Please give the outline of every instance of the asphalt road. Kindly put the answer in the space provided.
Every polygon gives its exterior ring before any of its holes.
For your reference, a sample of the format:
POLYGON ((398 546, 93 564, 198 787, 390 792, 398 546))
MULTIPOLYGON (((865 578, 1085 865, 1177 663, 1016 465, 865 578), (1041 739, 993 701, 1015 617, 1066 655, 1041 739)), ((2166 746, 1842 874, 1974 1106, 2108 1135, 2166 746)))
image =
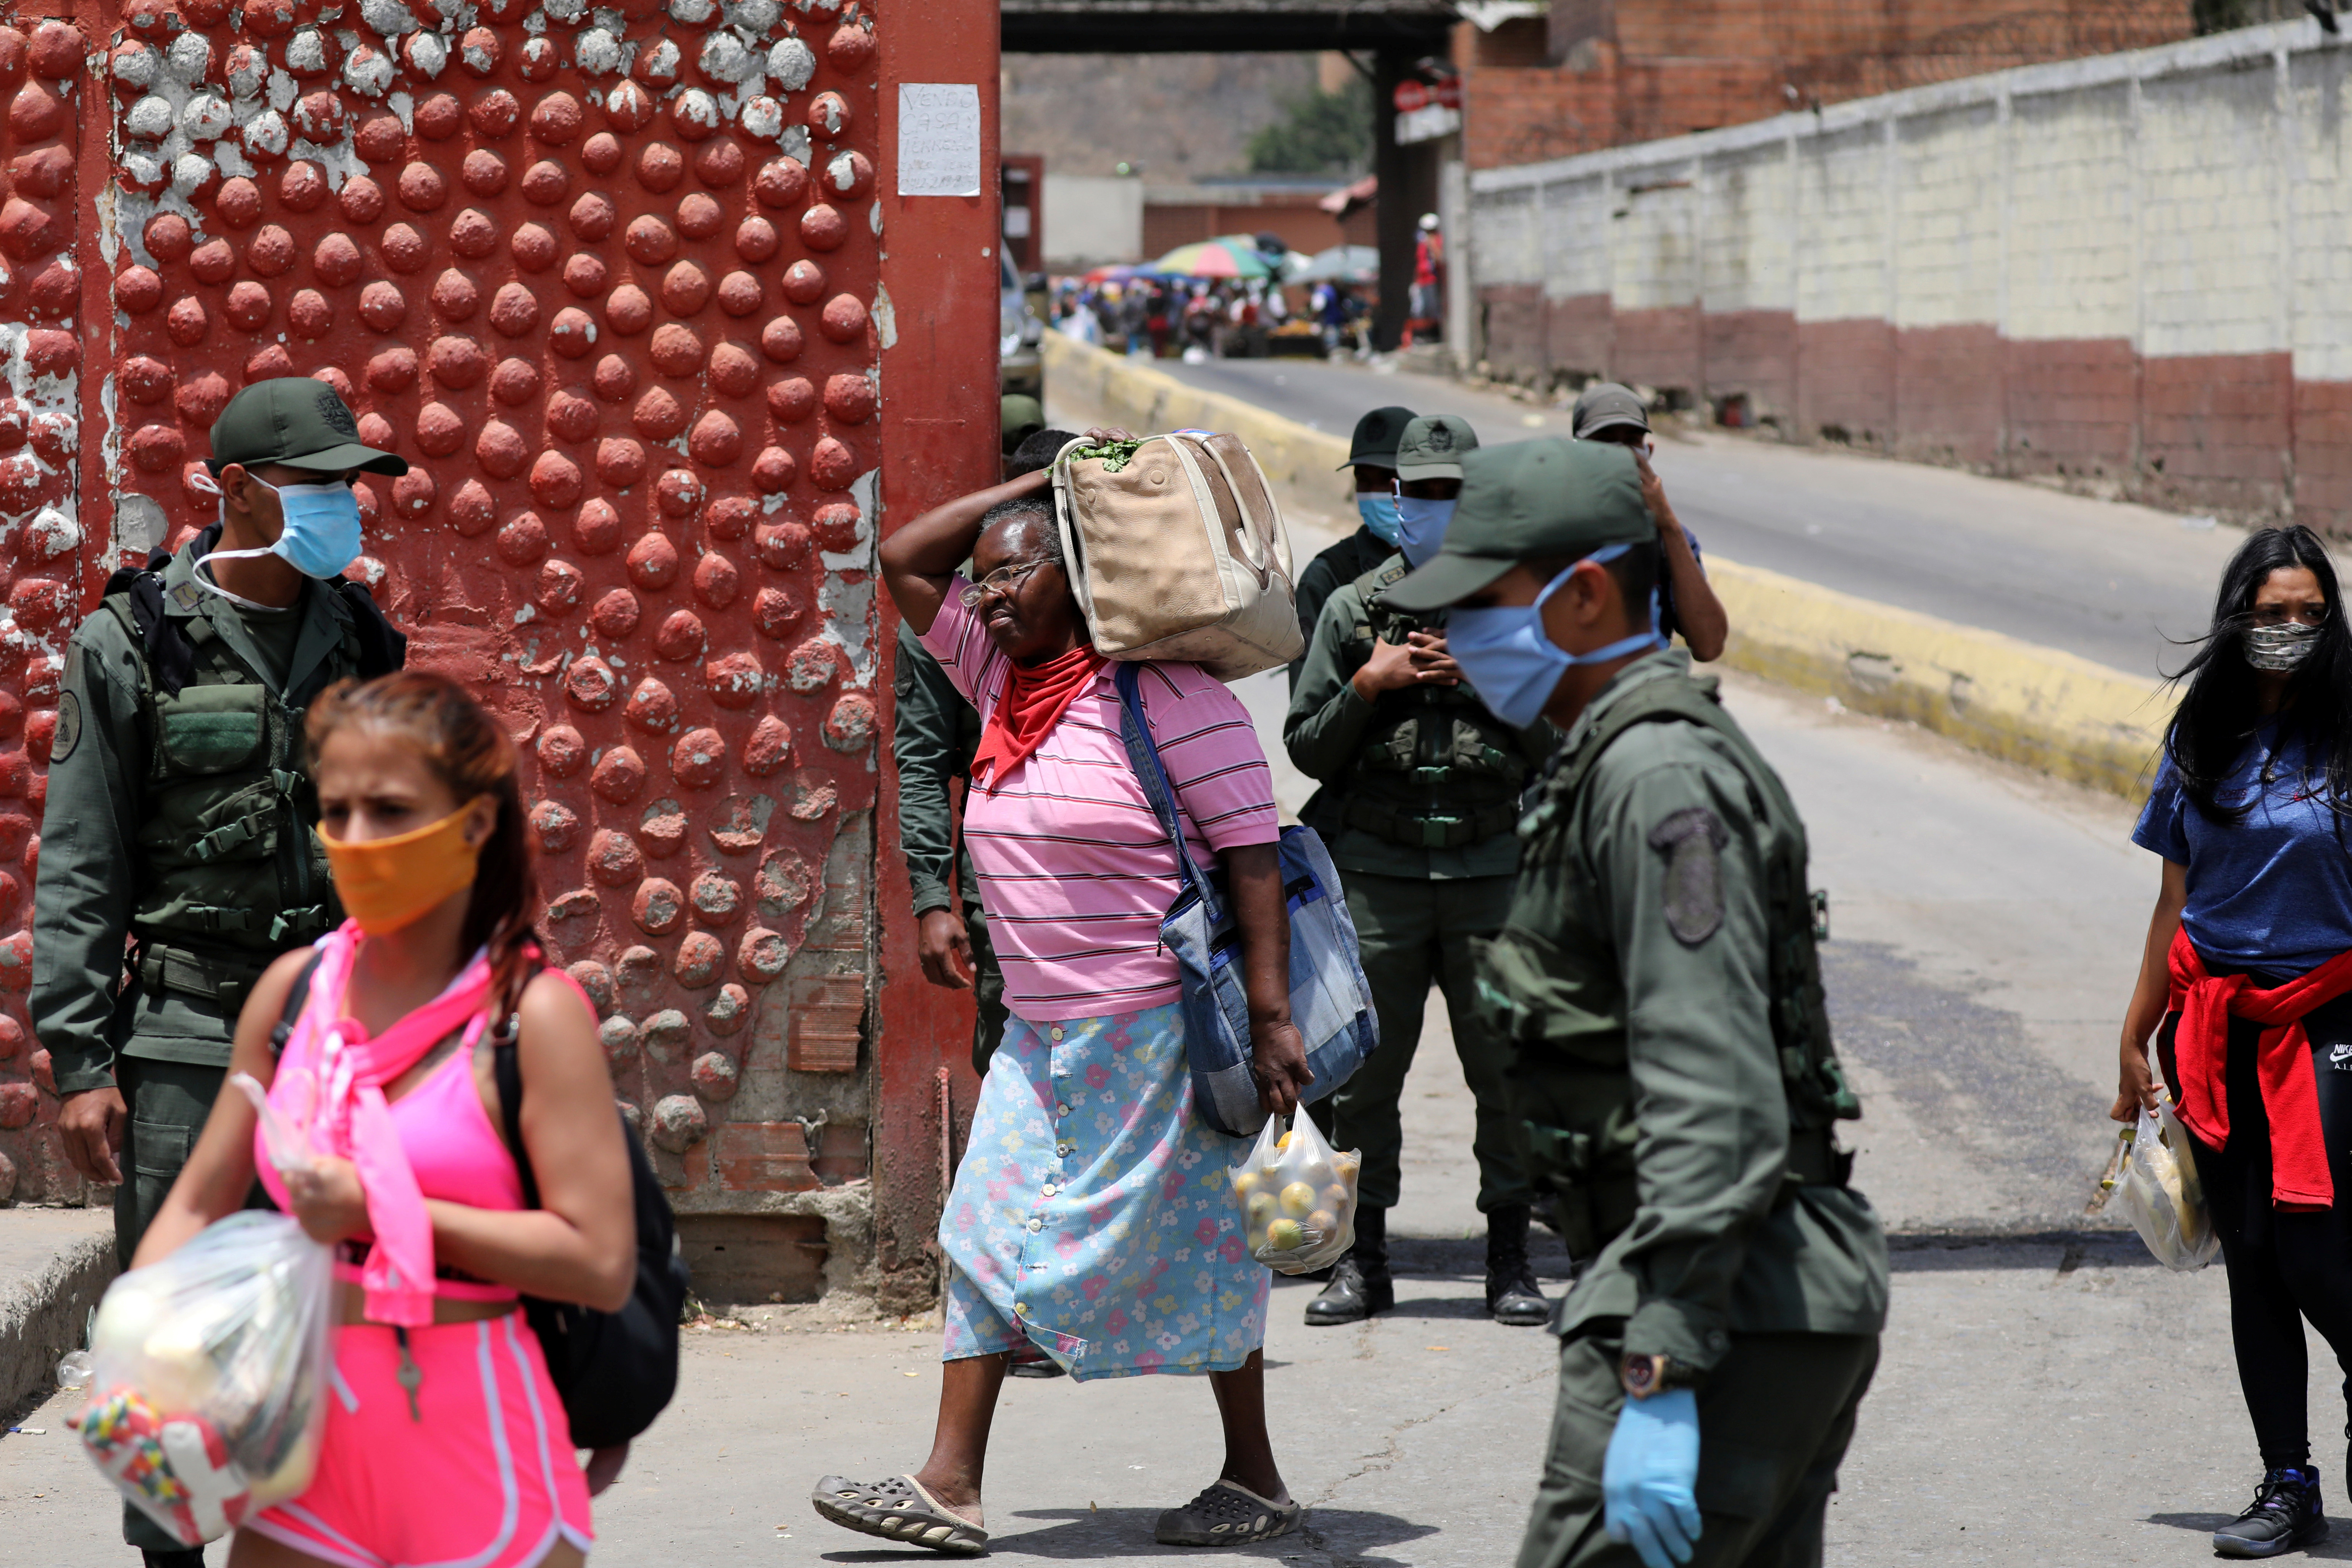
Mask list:
MULTIPOLYGON (((1732 677, 1729 702, 1783 773, 1812 827, 1815 882, 1832 892, 1834 937, 1824 952, 1832 1017, 1867 1113, 1852 1130, 1857 1180, 1895 1232, 1894 1309, 1879 1373, 1832 1511, 1829 1563, 1848 1568, 1935 1561, 2017 1568, 2208 1561, 2204 1534, 2240 1508, 2260 1468, 2235 1388, 2220 1271, 2175 1276, 2153 1266, 2133 1236, 2080 1214, 2108 1147, 2114 1032, 2157 878, 2120 802, 1990 763, 1935 737, 1732 677)), ((1355 1328, 1307 1331, 1298 1318, 1312 1285, 1278 1283, 1270 1335, 1272 1419, 1286 1476, 1311 1506, 1308 1532, 1238 1555, 1329 1568, 1489 1568, 1510 1561, 1534 1485, 1550 1403, 1549 1337, 1491 1324, 1477 1309, 1482 1227, 1466 1152, 1471 1110, 1435 1007, 1407 1089, 1406 1198, 1393 1216, 1404 1273, 1398 1312, 1355 1328)), ((598 1511, 599 1562, 856 1563, 931 1561, 824 1525, 805 1500, 819 1474, 880 1475, 920 1463, 938 1397, 937 1323, 845 1324, 819 1308, 748 1310, 749 1327, 690 1333, 680 1394, 598 1511)), ((998 1558, 1092 1565, 1183 1553, 1150 1542, 1152 1519, 1206 1483, 1217 1461, 1208 1390, 1183 1378, 1011 1384, 1000 1415, 987 1498, 998 1558)), ((124 1563, 109 1495, 76 1449, 58 1400, 25 1419, 46 1436, 0 1436, 0 1534, 27 1563, 124 1563)), ((2313 1378, 2313 1429, 2332 1486, 2342 1412, 2326 1372, 2313 1378)), ((1555 1293, 1565 1260, 1549 1246, 1539 1256, 1555 1293)), ((1262 729, 1273 721, 1273 689, 1252 694, 1262 729)), ((2352 1535, 2314 1555, 2352 1556, 2352 1535)))
MULTIPOLYGON (((1662 430, 1656 464, 1679 515, 1708 551, 1808 582, 2072 652, 2130 673, 2152 676, 2179 668, 2185 653, 2173 640, 2203 634, 2221 566, 2243 535, 2232 527, 2189 528, 2175 514, 2058 492, 2042 486, 1675 425, 1662 430)), ((1487 443, 1570 433, 1567 415, 1431 378, 1305 360, 1230 360, 1192 366, 1163 359, 1155 367, 1194 385, 1236 396, 1344 438, 1362 413, 1385 403, 1466 416, 1487 443)), ((1347 510, 1346 480, 1335 479, 1333 510, 1347 510)))

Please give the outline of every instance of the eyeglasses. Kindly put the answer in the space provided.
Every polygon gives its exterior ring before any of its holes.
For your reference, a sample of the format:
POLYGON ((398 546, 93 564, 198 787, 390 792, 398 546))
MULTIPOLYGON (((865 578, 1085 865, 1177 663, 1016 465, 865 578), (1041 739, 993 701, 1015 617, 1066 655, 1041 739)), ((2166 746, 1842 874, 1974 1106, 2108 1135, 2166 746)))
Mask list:
POLYGON ((1008 595, 1014 594, 1030 574, 1048 562, 1034 561, 1023 564, 1002 567, 965 590, 961 596, 961 602, 967 608, 976 606, 982 598, 992 594, 1008 595))

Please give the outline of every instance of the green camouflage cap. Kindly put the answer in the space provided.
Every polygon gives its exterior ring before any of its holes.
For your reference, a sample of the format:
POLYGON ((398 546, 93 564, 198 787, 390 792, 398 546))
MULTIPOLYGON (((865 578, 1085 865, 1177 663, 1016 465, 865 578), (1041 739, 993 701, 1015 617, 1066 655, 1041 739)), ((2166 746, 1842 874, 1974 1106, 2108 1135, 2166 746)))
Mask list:
POLYGON ((209 468, 216 476, 231 463, 249 468, 271 463, 330 473, 360 470, 391 476, 406 474, 409 465, 397 455, 371 447, 360 442, 357 422, 342 398, 326 383, 308 377, 279 377, 254 383, 234 396, 212 426, 209 468))
POLYGON ((1384 604, 1412 613, 1444 607, 1481 591, 1525 560, 1578 560, 1609 545, 1656 540, 1656 529, 1643 499, 1639 468, 1631 451, 1616 445, 1551 437, 1475 450, 1463 461, 1464 485, 1439 554, 1384 593, 1384 604))
POLYGON ((1571 434, 1578 438, 1589 438, 1608 428, 1629 426, 1647 433, 1652 429, 1642 399, 1627 386, 1612 383, 1597 383, 1588 385, 1576 400, 1571 415, 1571 434))
POLYGON ((1392 468, 1396 466, 1398 445, 1404 429, 1415 417, 1413 411, 1395 405, 1374 409, 1361 417, 1354 428, 1349 458, 1338 467, 1343 468, 1361 465, 1392 468))
POLYGON ((1396 470, 1400 481, 1463 478, 1462 458, 1479 447, 1478 437, 1467 419, 1454 416, 1420 416, 1405 426, 1397 453, 1396 470))
POLYGON ((1004 449, 1009 455, 1028 435, 1045 426, 1045 415, 1042 404, 1035 396, 1016 394, 1001 396, 1001 437, 1004 449))

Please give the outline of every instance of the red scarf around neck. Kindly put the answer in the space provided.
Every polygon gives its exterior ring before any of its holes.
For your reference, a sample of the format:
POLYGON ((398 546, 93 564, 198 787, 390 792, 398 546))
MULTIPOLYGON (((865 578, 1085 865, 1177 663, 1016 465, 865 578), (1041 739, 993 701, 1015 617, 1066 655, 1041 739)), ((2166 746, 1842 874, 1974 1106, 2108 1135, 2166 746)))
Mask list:
POLYGON ((993 793, 1011 771, 1034 754, 1076 699, 1087 689, 1108 660, 1087 643, 1065 654, 1033 665, 1013 664, 1007 685, 989 718, 973 759, 971 776, 987 793, 993 793))

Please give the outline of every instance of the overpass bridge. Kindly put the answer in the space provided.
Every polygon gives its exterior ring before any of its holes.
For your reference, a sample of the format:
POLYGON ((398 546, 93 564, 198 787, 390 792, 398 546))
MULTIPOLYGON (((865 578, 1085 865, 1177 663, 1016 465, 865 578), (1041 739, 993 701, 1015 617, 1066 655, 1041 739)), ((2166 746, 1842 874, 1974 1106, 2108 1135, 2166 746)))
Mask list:
POLYGON ((1448 55, 1450 30, 1461 17, 1451 0, 1001 0, 1001 47, 1005 52, 1111 54, 1263 52, 1338 50, 1369 55, 1374 111, 1374 168, 1381 193, 1376 215, 1381 290, 1372 321, 1375 342, 1393 347, 1406 320, 1417 216, 1438 207, 1438 142, 1396 143, 1393 90, 1422 58, 1448 55))

